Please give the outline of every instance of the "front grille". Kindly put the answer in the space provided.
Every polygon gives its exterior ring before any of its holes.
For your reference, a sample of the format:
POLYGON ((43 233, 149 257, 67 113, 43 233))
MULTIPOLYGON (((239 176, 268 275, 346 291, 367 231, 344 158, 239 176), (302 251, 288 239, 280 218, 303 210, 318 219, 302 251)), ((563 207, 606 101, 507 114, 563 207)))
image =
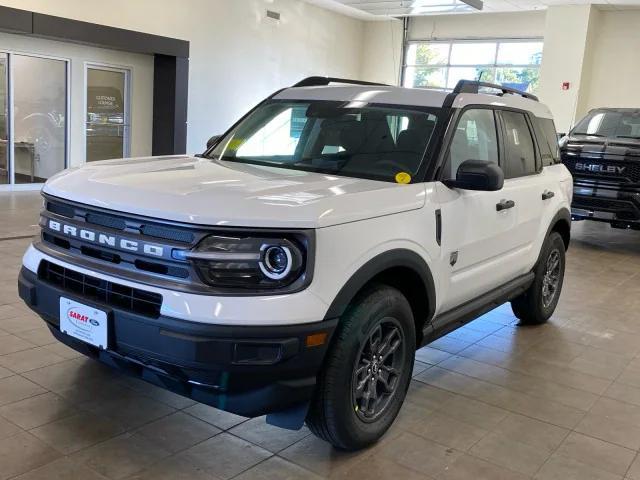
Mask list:
MULTIPOLYGON (((193 248, 208 232, 204 230, 180 225, 168 224, 138 216, 113 212, 51 198, 45 196, 46 203, 41 222, 43 243, 63 250, 80 259, 103 262, 118 270, 118 276, 136 275, 135 282, 148 275, 165 277, 167 281, 202 286, 199 278, 188 261, 171 256, 172 249, 187 250, 193 248), (110 244, 97 242, 95 237, 100 234, 126 240, 132 243, 143 245, 152 245, 162 250, 161 255, 152 255, 145 252, 142 248, 129 250, 119 247, 119 240, 113 240, 110 244), (64 225, 71 225, 75 233, 77 229, 87 229, 94 237, 84 237, 49 228, 47 223, 48 219, 52 219, 64 225), (71 219, 66 223, 65 218, 71 219)), ((89 269, 97 266, 85 263, 89 269)))
POLYGON ((584 177, 602 179, 608 179, 612 181, 619 181, 635 183, 640 183, 640 161, 637 159, 629 161, 610 161, 602 159, 595 159, 570 157, 565 155, 562 161, 572 174, 584 177), (605 171, 594 171, 576 170, 576 163, 601 165, 605 171), (606 171, 606 167, 624 167, 623 173, 612 173, 606 171))
POLYGON ((95 277, 83 274, 47 261, 43 259, 38 270, 38 278, 47 283, 58 287, 67 292, 79 295, 83 298, 115 308, 154 318, 159 317, 162 303, 162 295, 99 279, 95 277))

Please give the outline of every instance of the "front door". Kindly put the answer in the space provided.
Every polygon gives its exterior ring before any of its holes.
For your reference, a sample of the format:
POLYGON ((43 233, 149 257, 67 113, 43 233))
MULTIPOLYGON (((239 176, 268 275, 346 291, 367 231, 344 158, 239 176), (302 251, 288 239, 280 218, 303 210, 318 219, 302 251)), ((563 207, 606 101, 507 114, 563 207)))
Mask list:
MULTIPOLYGON (((442 243, 441 272, 447 272, 441 280, 442 302, 439 309, 441 313, 479 296, 507 282, 516 276, 516 268, 512 260, 520 255, 516 231, 518 226, 517 205, 510 207, 513 192, 509 189, 492 192, 455 189, 448 188, 444 183, 437 182, 436 187, 441 210, 442 226, 442 243)), ((495 111, 485 108, 472 108, 463 112, 456 126, 445 164, 444 179, 454 179, 460 164, 467 160, 484 160, 498 163, 500 159, 500 146, 495 111)))

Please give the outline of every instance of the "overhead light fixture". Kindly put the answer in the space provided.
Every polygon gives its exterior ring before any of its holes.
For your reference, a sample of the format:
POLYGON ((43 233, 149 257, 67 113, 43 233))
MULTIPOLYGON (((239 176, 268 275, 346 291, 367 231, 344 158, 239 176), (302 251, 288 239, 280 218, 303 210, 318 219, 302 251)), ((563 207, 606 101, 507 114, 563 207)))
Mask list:
POLYGON ((361 10, 374 15, 389 16, 397 17, 402 16, 426 15, 433 14, 444 14, 469 12, 483 9, 483 0, 336 0, 341 3, 361 10))

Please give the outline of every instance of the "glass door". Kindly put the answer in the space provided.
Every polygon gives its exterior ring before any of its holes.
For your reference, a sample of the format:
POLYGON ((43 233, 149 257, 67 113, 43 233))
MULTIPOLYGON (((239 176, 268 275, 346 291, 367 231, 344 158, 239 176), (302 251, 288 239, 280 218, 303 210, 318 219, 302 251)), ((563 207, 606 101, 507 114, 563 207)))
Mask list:
POLYGON ((9 114, 8 89, 8 55, 5 53, 0 53, 0 184, 7 184, 10 182, 9 169, 9 142, 8 119, 9 114))
POLYGON ((86 117, 86 161, 91 161, 129 157, 129 123, 128 100, 129 71, 96 65, 88 65, 86 75, 86 104, 87 108, 86 117))
POLYGON ((68 114, 68 75, 69 61, 29 54, 19 54, 10 52, 0 53, 0 185, 35 184, 44 183, 48 178, 66 168, 67 162, 68 114))
POLYGON ((47 179, 65 168, 66 160, 66 144, 67 130, 66 126, 67 92, 67 62, 63 60, 17 54, 12 54, 11 58, 13 110, 13 175, 15 184, 34 183, 43 183, 47 179))

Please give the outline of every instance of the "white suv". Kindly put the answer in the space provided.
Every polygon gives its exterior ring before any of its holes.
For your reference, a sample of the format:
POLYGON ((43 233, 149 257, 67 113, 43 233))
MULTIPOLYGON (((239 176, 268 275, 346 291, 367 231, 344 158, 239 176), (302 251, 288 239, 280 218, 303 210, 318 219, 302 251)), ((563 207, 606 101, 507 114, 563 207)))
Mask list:
POLYGON ((453 92, 401 88, 347 80, 311 77, 266 99, 220 137, 215 137, 204 155, 114 160, 92 163, 60 173, 45 184, 41 237, 26 250, 19 282, 20 297, 43 318, 57 339, 96 359, 195 400, 245 416, 267 415, 270 424, 299 429, 305 421, 313 432, 341 449, 357 449, 376 441, 388 429, 400 409, 410 381, 415 350, 509 300, 521 323, 539 324, 551 317, 560 296, 570 231, 571 176, 558 159, 555 131, 549 110, 531 95, 492 84, 462 81, 453 92))

